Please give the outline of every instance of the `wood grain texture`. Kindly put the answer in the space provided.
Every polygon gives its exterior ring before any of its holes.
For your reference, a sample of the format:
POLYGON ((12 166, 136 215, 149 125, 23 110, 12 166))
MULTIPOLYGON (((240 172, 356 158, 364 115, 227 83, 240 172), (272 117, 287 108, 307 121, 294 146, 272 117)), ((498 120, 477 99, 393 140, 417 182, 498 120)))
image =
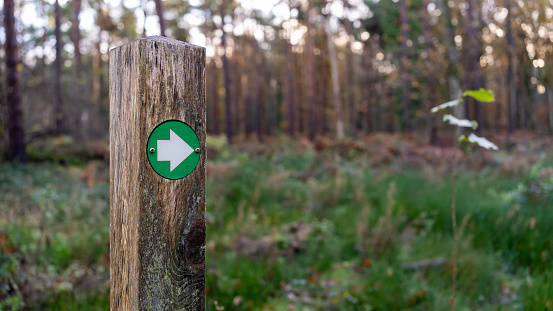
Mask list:
POLYGON ((205 249, 206 235, 205 212, 205 152, 206 122, 205 91, 205 49, 168 38, 155 36, 139 39, 110 51, 110 193, 110 244, 111 310, 205 310, 205 249), (195 130, 200 141, 202 151, 198 166, 190 175, 183 179, 172 181, 159 176, 151 167, 147 158, 147 141, 150 133, 158 124, 169 119, 176 119, 187 123, 195 130))

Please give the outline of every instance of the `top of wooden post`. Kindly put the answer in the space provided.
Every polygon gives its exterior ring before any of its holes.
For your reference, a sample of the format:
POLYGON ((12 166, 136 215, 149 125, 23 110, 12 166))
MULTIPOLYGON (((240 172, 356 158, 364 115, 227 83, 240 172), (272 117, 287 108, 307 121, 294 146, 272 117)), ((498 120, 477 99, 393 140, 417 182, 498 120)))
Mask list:
POLYGON ((128 45, 138 42, 145 42, 143 41, 164 44, 181 46, 192 48, 205 50, 205 47, 203 47, 192 44, 166 37, 156 35, 154 36, 150 36, 139 38, 128 43, 114 48, 109 51, 111 51, 122 48, 128 45))

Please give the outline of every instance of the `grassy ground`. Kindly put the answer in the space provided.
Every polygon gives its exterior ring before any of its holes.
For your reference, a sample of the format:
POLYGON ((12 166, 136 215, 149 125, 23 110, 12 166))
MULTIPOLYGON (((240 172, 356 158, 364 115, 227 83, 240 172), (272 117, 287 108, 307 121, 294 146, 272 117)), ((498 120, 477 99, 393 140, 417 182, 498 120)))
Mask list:
MULTIPOLYGON (((316 152, 312 148, 280 146, 237 151, 222 148, 208 166, 207 310, 446 310, 451 292, 451 260, 452 239, 450 214, 451 184, 447 163, 441 166, 400 164, 372 165, 375 157, 354 151, 339 155, 330 148, 316 152)), ((0 164, 0 259, 0 310, 17 310, 19 306, 39 310, 109 310, 108 274, 109 189, 106 164, 95 164, 96 169, 40 164, 21 166, 0 164), (93 178, 86 175, 95 170, 93 178)), ((550 154, 539 160, 522 175, 507 175, 494 165, 473 170, 463 163, 458 184, 458 218, 461 234, 459 263, 458 310, 549 310, 553 308, 553 226, 551 220, 553 204, 553 160, 550 154)))

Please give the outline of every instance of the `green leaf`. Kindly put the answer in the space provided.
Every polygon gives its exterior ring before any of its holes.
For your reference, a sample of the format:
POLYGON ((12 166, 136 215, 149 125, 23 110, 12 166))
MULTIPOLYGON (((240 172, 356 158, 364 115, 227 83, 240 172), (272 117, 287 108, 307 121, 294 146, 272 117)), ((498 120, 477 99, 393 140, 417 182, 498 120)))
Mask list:
POLYGON ((471 97, 481 102, 494 102, 495 100, 494 94, 492 90, 486 90, 482 88, 480 90, 476 91, 466 91, 463 93, 463 97, 471 97))
POLYGON ((455 126, 470 128, 474 129, 474 130, 478 128, 478 123, 475 121, 463 119, 458 119, 455 117, 449 114, 443 116, 443 121, 448 123, 452 125, 457 125, 455 126))
POLYGON ((478 136, 474 134, 470 134, 468 138, 464 135, 460 136, 459 140, 460 142, 464 141, 475 144, 479 145, 479 146, 488 150, 498 150, 498 147, 493 143, 483 137, 478 137, 478 136))
POLYGON ((441 110, 448 108, 457 106, 462 102, 460 99, 456 99, 445 103, 435 107, 431 109, 431 113, 435 113, 441 110))

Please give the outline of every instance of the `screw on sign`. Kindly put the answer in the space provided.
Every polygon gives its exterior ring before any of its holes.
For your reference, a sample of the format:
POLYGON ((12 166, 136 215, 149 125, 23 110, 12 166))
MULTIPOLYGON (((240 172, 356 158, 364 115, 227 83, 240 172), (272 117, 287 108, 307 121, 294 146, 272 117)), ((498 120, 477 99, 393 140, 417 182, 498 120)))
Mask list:
POLYGON ((111 311, 172 310, 205 310, 205 247, 206 241, 205 202, 206 118, 205 93, 205 49, 182 42, 157 36, 138 39, 110 51, 110 307, 111 311))

